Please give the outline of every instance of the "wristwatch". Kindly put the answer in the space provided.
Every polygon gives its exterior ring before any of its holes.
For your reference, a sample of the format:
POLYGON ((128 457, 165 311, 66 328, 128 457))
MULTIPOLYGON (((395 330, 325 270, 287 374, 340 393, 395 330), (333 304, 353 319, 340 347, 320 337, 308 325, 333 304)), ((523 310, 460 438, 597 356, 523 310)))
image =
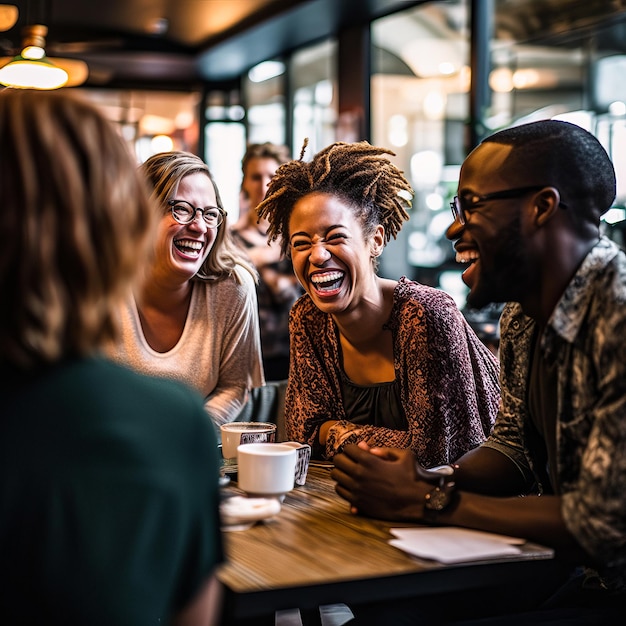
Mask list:
POLYGON ((425 521, 436 522, 439 514, 448 508, 454 499, 455 491, 455 486, 454 475, 455 467, 448 465, 426 470, 434 477, 438 477, 438 484, 429 492, 425 495, 424 504, 423 517, 425 521))

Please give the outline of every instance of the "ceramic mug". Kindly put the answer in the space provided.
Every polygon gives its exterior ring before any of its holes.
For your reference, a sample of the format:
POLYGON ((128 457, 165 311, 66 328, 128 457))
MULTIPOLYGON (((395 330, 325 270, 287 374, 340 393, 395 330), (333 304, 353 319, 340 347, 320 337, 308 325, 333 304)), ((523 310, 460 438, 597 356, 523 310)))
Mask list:
POLYGON ((250 496, 269 497, 279 497, 283 496, 294 488, 297 459, 297 451, 295 447, 282 443, 252 443, 245 445, 239 445, 238 450, 238 486, 250 496))
POLYGON ((275 441, 277 427, 275 423, 253 422, 230 422, 220 426, 222 446, 222 454, 225 466, 236 465, 238 456, 237 451, 238 446, 246 444, 257 443, 269 443, 275 441))
POLYGON ((297 456, 295 472, 295 484, 300 486, 305 484, 311 455, 311 447, 310 445, 297 442, 282 442, 282 445, 292 446, 296 450, 297 456))

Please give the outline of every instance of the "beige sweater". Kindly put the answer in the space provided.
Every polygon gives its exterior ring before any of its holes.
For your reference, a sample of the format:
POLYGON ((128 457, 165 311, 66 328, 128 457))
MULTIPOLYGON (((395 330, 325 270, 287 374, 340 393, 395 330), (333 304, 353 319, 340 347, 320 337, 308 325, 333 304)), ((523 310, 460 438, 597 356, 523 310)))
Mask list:
POLYGON ((129 300, 121 310, 122 337, 121 342, 106 351, 112 358, 146 374, 172 378, 183 382, 199 391, 205 399, 205 407, 216 427, 235 418, 243 406, 248 390, 264 384, 261 353, 257 302, 254 282, 247 271, 237 268, 242 284, 231 278, 214 282, 194 281, 190 307, 183 332, 176 346, 166 353, 155 352, 148 344, 143 333, 135 300, 129 300))

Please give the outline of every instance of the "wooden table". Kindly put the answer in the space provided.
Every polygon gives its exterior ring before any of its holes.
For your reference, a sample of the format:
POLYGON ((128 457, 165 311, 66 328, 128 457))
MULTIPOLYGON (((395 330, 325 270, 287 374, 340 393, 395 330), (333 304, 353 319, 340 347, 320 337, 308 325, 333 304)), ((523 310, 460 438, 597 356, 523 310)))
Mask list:
MULTIPOLYGON (((503 580, 513 586, 550 574, 549 570, 555 563, 549 550, 535 544, 525 544, 521 555, 467 564, 444 565, 410 556, 389 544, 390 528, 408 525, 369 519, 350 514, 347 503, 336 495, 328 468, 310 467, 306 485, 297 487, 286 496, 279 515, 243 531, 224 533, 227 561, 219 570, 218 577, 225 588, 225 613, 227 621, 272 615, 276 610, 295 608, 309 610, 324 604, 342 602, 352 605, 464 590, 483 589, 501 584, 503 580)), ((237 492, 235 485, 227 489, 237 492)))

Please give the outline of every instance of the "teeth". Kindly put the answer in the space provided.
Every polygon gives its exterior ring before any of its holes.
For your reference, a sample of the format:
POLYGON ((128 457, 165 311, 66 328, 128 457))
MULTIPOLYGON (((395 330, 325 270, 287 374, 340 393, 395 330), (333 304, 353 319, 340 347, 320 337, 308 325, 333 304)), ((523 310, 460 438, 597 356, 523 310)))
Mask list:
POLYGON ((470 251, 458 252, 457 251, 455 259, 457 263, 470 263, 474 261, 479 259, 479 253, 474 250, 468 250, 470 251))
POLYGON ((202 243, 198 241, 192 240, 177 240, 175 243, 179 246, 192 249, 198 251, 202 249, 202 243))
POLYGON ((329 282, 333 282, 342 278, 344 273, 338 272, 330 272, 323 274, 318 274, 311 277, 311 281, 315 284, 321 284, 329 282))

